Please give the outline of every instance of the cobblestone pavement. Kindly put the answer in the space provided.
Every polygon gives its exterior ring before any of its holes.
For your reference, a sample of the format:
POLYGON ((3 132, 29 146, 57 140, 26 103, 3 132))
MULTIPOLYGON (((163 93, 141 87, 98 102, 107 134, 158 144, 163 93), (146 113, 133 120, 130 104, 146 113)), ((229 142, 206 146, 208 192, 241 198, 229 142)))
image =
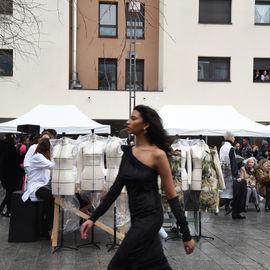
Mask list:
MULTIPOLYGON (((251 270, 270 269, 270 214, 263 211, 257 213, 252 205, 246 214, 247 220, 232 220, 230 216, 224 216, 224 209, 216 216, 212 214, 203 213, 202 218, 202 234, 208 236, 214 237, 214 240, 202 238, 196 243, 196 248, 193 254, 188 256, 184 254, 181 240, 163 242, 165 252, 171 265, 174 270, 191 269, 205 269, 210 270, 215 269, 238 270, 248 269, 251 270)), ((100 242, 100 251, 92 246, 88 246, 81 248, 77 251, 71 250, 60 250, 52 254, 51 241, 42 240, 30 243, 8 243, 8 237, 9 219, 5 217, 0 217, 0 270, 30 270, 35 269, 40 270, 47 269, 54 270, 59 269, 72 270, 74 269, 103 270, 107 269, 108 263, 116 250, 108 252, 106 245, 112 241, 112 237, 103 231, 97 228, 95 230, 95 240, 100 242)), ((64 244, 70 246, 75 246, 88 242, 85 240, 81 240, 78 231, 64 235, 64 244)), ((112 220, 109 212, 102 221, 107 224, 112 220)), ((263 204, 261 204, 261 209, 264 209, 263 204)))

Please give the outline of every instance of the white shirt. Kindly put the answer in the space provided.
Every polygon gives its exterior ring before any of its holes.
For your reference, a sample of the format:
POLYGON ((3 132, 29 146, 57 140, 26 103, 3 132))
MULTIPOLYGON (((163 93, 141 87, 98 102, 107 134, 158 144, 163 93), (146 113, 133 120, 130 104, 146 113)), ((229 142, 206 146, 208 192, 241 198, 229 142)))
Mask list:
POLYGON ((37 144, 33 144, 28 150, 26 154, 23 162, 24 166, 24 169, 27 176, 29 173, 29 168, 31 159, 37 147, 37 144))
POLYGON ((39 153, 35 153, 30 160, 29 172, 28 177, 28 184, 27 189, 22 196, 22 200, 25 202, 29 197, 31 201, 39 201, 35 193, 41 187, 47 185, 50 179, 50 172, 54 167, 55 163, 48 160, 41 154, 39 153))

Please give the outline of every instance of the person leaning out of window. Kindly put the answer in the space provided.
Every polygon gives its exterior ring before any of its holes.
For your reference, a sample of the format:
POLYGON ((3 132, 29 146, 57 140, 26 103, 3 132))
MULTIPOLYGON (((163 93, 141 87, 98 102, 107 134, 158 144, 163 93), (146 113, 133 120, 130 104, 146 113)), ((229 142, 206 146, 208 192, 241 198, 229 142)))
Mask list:
POLYGON ((264 81, 269 81, 270 78, 268 73, 267 70, 264 70, 262 75, 261 76, 261 80, 264 81))
POLYGON ((254 78, 254 81, 261 81, 261 76, 259 71, 257 70, 256 70, 254 78))
POLYGON ((261 159, 258 164, 256 171, 256 178, 258 183, 257 186, 258 193, 263 196, 266 196, 265 205, 265 210, 266 212, 270 212, 270 174, 269 170, 268 161, 265 159, 261 159))
POLYGON ((244 167, 243 165, 240 169, 240 178, 245 179, 247 183, 247 190, 246 203, 246 207, 245 209, 247 212, 248 208, 248 207, 251 196, 252 194, 255 201, 255 207, 257 212, 260 212, 260 210, 258 202, 258 198, 256 188, 256 180, 255 176, 256 172, 256 159, 253 157, 251 157, 244 161, 244 167))

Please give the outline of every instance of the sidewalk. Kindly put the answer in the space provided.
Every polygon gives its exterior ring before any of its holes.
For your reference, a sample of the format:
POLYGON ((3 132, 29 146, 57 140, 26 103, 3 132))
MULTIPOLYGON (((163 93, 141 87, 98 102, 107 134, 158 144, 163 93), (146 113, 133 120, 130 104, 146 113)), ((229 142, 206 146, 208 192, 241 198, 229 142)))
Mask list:
MULTIPOLYGON (((171 266, 175 270, 190 269, 211 270, 217 269, 236 270, 248 269, 251 270, 270 269, 270 214, 263 211, 265 205, 261 204, 261 212, 257 213, 251 204, 246 220, 232 220, 231 216, 224 216, 224 209, 217 216, 207 213, 202 215, 202 234, 206 236, 211 236, 215 238, 214 240, 201 238, 196 244, 196 248, 193 254, 188 256, 184 254, 181 240, 164 242, 164 249, 171 266)), ((8 235, 9 219, 4 217, 0 217, 0 270, 43 270, 47 269, 54 270, 62 269, 69 270, 106 270, 109 262, 115 251, 108 252, 106 246, 112 240, 111 236, 97 228, 95 230, 95 240, 100 242, 101 251, 91 246, 81 248, 77 251, 65 250, 60 250, 52 255, 51 250, 51 242, 43 240, 31 243, 7 243, 8 235)), ((68 234, 64 236, 65 245, 74 246, 87 242, 80 239, 79 232, 68 234)))

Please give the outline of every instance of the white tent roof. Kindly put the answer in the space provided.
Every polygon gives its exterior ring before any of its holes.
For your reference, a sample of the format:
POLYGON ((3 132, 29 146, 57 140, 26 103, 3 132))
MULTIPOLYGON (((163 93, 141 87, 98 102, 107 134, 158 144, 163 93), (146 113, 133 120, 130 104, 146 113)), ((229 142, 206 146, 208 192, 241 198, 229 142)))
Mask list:
POLYGON ((67 134, 86 134, 90 133, 93 128, 95 133, 110 133, 110 125, 103 125, 91 119, 84 114, 74 105, 65 105, 61 106, 53 105, 38 105, 32 109, 32 110, 16 119, 0 124, 0 133, 17 133, 17 125, 24 125, 28 124, 35 125, 40 125, 41 131, 44 129, 51 128, 56 130, 59 135, 64 132, 67 134))
POLYGON ((247 118, 242 115, 231 106, 209 106, 187 105, 165 105, 159 110, 159 114, 163 121, 164 127, 170 135, 191 135, 218 136, 223 136, 226 131, 231 131, 236 136, 263 137, 270 137, 270 130, 265 126, 247 118))

